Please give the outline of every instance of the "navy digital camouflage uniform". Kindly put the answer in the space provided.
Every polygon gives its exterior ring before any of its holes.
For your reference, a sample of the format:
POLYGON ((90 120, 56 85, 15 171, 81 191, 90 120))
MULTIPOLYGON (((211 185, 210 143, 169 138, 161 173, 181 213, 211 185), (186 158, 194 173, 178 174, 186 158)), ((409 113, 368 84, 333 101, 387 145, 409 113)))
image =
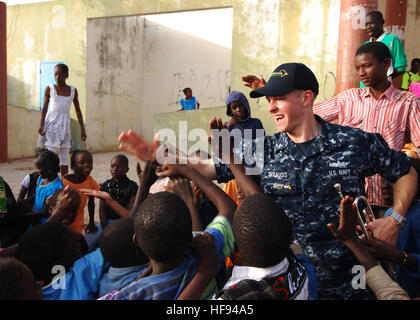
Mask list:
MULTIPOLYGON (((304 252, 314 265, 319 281, 319 299, 374 299, 371 290, 353 290, 350 280, 357 275, 351 272, 352 266, 360 264, 349 249, 341 242, 335 239, 326 225, 331 222, 339 226, 340 198, 333 186, 337 182, 341 183, 343 195, 359 196, 364 194, 364 178, 378 173, 393 183, 410 170, 410 162, 404 154, 390 149, 380 134, 365 132, 359 129, 329 123, 315 116, 322 125, 320 133, 313 141, 307 156, 304 156, 285 133, 278 133, 263 138, 264 152, 254 155, 261 164, 262 170, 260 177, 263 191, 274 198, 284 208, 292 223, 294 231, 294 238, 302 247, 304 252)), ((226 182, 233 177, 227 165, 214 157, 218 182, 226 182)), ((234 149, 235 154, 244 160, 243 154, 248 150, 255 152, 258 139, 240 144, 234 149)))

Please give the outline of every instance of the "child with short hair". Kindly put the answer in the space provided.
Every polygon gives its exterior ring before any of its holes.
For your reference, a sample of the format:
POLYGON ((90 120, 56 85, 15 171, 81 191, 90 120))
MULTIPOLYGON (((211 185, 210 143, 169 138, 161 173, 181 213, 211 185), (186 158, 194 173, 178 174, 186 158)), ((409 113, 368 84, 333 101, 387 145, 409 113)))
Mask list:
POLYGON ((57 64, 54 69, 54 76, 56 83, 47 86, 45 90, 40 125, 38 133, 46 139, 39 139, 38 144, 44 144, 51 151, 55 152, 59 149, 61 172, 62 177, 68 173, 68 154, 71 147, 70 112, 70 108, 73 101, 76 113, 81 130, 81 141, 86 141, 86 134, 83 122, 83 117, 80 108, 77 89, 75 87, 67 85, 66 81, 69 76, 69 69, 67 65, 63 64, 57 64))
POLYGON ((99 242, 100 249, 105 261, 110 262, 110 267, 103 276, 99 285, 99 295, 100 297, 114 290, 120 289, 138 278, 147 268, 147 264, 149 260, 140 248, 134 244, 133 239, 134 229, 132 217, 125 217, 118 220, 106 227, 101 235, 99 242))
POLYGON ((103 258, 99 248, 92 252, 83 256, 77 243, 78 238, 80 234, 71 229, 67 226, 58 222, 50 222, 36 226, 25 233, 18 243, 16 257, 30 268, 34 275, 36 280, 43 282, 42 294, 43 300, 87 300, 96 299, 99 287, 99 282, 105 271, 109 265, 103 258))
MULTIPOLYGON (((167 192, 159 192, 149 196, 134 214, 134 220, 135 238, 138 245, 150 259, 151 269, 151 275, 143 277, 121 289, 110 293, 100 299, 104 300, 123 300, 176 299, 197 271, 198 264, 196 255, 190 248, 192 244, 192 220, 188 208, 183 200, 177 195, 167 192)), ((218 216, 204 229, 204 234, 213 237, 220 260, 224 261, 225 257, 230 254, 233 243, 233 237, 230 222, 236 207, 235 203, 218 187, 202 175, 195 169, 191 169, 184 165, 164 165, 158 175, 170 177, 183 176, 197 183, 204 192, 219 210, 218 216)), ((214 278, 202 295, 203 300, 211 298, 217 290, 214 278)))
MULTIPOLYGON (((110 171, 112 178, 105 181, 101 186, 100 190, 109 193, 112 199, 128 210, 130 210, 134 202, 138 188, 138 184, 127 177, 127 173, 129 170, 129 162, 127 157, 121 153, 112 158, 110 167, 110 171)), ((120 218, 120 215, 113 210, 104 200, 101 200, 99 210, 100 222, 103 229, 110 223, 120 218)))
POLYGON ((218 294, 221 299, 265 299, 288 300, 305 300, 309 298, 309 291, 308 287, 309 281, 305 267, 290 248, 292 236, 292 227, 289 219, 283 209, 271 198, 263 194, 255 194, 244 199, 235 214, 233 222, 233 230, 235 241, 235 247, 240 252, 243 265, 234 265, 231 277, 224 286, 223 291, 218 294))
POLYGON ((40 283, 36 282, 34 276, 28 267, 17 259, 9 257, 2 257, 0 260, 0 300, 40 300, 42 299, 40 283))
POLYGON ((184 92, 185 98, 180 99, 181 109, 177 110, 178 111, 194 110, 196 109, 198 110, 200 106, 200 104, 196 98, 196 97, 192 95, 192 89, 187 87, 183 89, 183 94, 184 92))
POLYGON ((89 217, 89 222, 85 229, 86 233, 95 233, 97 229, 94 222, 94 216, 95 204, 93 196, 88 196, 80 192, 79 190, 84 188, 86 189, 99 190, 100 188, 99 184, 90 176, 93 166, 93 158, 91 153, 86 150, 76 150, 72 153, 71 160, 71 168, 74 172, 65 176, 62 179, 64 186, 69 186, 73 189, 78 190, 82 200, 77 215, 76 219, 70 227, 72 229, 78 232, 83 232, 84 220, 84 210, 87 203, 88 207, 89 217))

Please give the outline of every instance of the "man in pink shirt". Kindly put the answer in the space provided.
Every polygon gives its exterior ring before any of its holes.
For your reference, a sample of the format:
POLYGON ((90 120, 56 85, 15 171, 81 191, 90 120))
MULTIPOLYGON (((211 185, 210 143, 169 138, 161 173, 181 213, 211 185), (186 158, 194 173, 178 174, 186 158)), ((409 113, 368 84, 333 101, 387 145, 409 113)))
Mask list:
MULTIPOLYGON (((354 88, 346 90, 329 100, 320 103, 314 106, 314 113, 329 121, 334 121, 341 125, 356 127, 368 132, 381 134, 392 149, 401 151, 407 142, 412 142, 416 148, 420 146, 420 99, 412 93, 396 89, 387 78, 387 73, 391 60, 390 52, 387 46, 380 42, 371 42, 361 46, 355 54, 355 67, 362 82, 367 88, 354 88)), ((366 179, 366 187, 369 200, 375 212, 380 215, 387 209, 392 206, 392 185, 377 174, 366 179)))

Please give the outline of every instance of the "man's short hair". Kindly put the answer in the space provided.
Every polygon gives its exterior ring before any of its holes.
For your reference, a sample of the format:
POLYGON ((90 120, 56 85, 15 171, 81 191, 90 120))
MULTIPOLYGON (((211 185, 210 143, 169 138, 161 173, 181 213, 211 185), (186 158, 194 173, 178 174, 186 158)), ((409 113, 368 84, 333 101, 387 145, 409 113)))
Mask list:
POLYGON ((149 258, 162 262, 167 262, 184 255, 186 250, 192 244, 192 221, 188 207, 180 197, 172 193, 164 191, 153 194, 148 197, 134 214, 134 227, 138 245, 149 258))
POLYGON ((233 219, 233 230, 235 242, 238 247, 242 257, 247 266, 258 267, 262 268, 273 266, 281 262, 288 254, 292 236, 292 228, 290 220, 280 205, 276 203, 273 199, 263 194, 257 194, 245 198, 238 207, 233 219))
POLYGON ((370 53, 381 63, 385 61, 387 59, 391 59, 391 54, 389 49, 384 43, 376 41, 372 42, 369 42, 364 44, 360 47, 359 48, 354 56, 358 56, 362 54, 370 53))

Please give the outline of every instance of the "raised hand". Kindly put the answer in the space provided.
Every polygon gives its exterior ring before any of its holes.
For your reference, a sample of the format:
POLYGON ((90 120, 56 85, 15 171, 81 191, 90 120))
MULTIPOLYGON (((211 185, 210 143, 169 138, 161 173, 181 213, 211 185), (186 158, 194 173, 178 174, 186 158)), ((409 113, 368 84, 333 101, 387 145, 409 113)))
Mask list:
POLYGON ((168 177, 185 176, 186 172, 188 169, 187 165, 175 164, 171 164, 165 163, 165 164, 159 167, 159 171, 155 174, 160 177, 168 177))
POLYGON ((187 203, 189 202, 187 201, 193 201, 193 193, 190 181, 186 178, 177 176, 179 177, 171 177, 169 181, 167 186, 164 188, 168 191, 174 193, 180 197, 187 203))
POLYGON ((160 146, 160 144, 157 134, 155 137, 153 142, 149 142, 140 135, 131 130, 126 133, 122 132, 118 139, 119 143, 120 141, 119 149, 127 152, 135 156, 139 159, 143 161, 152 161, 152 162, 156 161, 156 155, 157 151, 160 146))
POLYGON ((245 75, 247 76, 242 76, 241 78, 245 83, 244 85, 252 89, 253 90, 263 87, 267 84, 266 83, 265 79, 261 76, 261 78, 259 78, 254 75, 245 75))
POLYGON ((227 129, 227 125, 223 122, 221 118, 213 117, 209 123, 210 128, 211 136, 208 137, 208 141, 211 146, 212 152, 219 158, 228 163, 230 161, 232 153, 232 145, 233 147, 232 138, 228 130, 227 129), (219 135, 217 140, 215 134, 219 135), (220 131, 224 129, 226 131, 220 131))
POLYGON ((334 236, 336 238, 346 244, 350 242, 357 242, 358 238, 356 232, 356 209, 353 203, 353 198, 349 196, 345 196, 345 197, 341 202, 341 211, 339 225, 337 228, 333 223, 328 223, 327 226, 330 230, 334 236))

